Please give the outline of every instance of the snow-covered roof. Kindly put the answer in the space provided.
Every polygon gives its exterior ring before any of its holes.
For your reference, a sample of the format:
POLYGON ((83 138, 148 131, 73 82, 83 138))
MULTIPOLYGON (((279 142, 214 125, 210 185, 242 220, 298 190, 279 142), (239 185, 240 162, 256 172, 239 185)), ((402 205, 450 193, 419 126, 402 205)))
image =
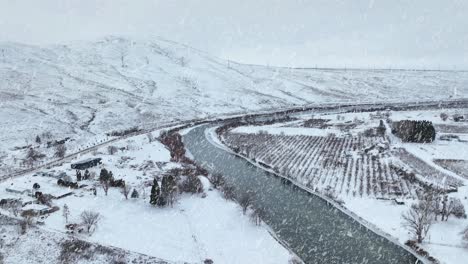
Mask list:
POLYGON ((83 160, 72 163, 72 165, 75 164, 82 164, 97 160, 101 160, 101 158, 89 158, 84 160, 83 160))

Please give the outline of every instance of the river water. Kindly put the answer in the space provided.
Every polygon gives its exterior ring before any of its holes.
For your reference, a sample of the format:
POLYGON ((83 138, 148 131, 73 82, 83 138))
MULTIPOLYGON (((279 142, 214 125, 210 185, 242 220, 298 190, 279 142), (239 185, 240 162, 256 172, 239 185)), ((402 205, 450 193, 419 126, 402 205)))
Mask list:
POLYGON ((208 124, 193 129, 183 137, 184 143, 197 163, 202 165, 211 172, 218 172, 225 176, 227 182, 235 186, 237 196, 249 192, 254 194, 253 203, 255 207, 262 208, 265 213, 263 221, 268 224, 282 241, 288 244, 291 249, 307 263, 346 264, 368 263, 383 264, 402 264, 419 263, 416 257, 401 247, 371 231, 352 218, 320 198, 301 189, 251 164, 245 160, 214 146, 205 138, 205 129, 209 128, 208 124))

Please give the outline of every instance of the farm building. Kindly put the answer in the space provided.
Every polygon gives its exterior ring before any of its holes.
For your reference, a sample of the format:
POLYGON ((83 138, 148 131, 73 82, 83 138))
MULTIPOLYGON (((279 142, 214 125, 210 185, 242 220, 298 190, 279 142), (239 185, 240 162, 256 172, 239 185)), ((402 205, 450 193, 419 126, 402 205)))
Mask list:
POLYGON ((17 186, 12 186, 5 189, 8 192, 16 194, 21 194, 21 195, 25 194, 27 195, 31 195, 31 190, 26 188, 16 187, 17 186))
POLYGON ((89 159, 81 161, 71 164, 71 168, 74 169, 79 170, 83 170, 99 165, 97 164, 101 164, 101 158, 93 158, 89 159))

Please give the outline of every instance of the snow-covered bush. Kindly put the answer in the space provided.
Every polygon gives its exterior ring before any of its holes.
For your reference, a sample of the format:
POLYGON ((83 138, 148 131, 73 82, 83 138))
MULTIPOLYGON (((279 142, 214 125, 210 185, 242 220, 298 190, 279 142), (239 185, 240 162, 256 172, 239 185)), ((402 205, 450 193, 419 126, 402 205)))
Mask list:
POLYGON ((107 150, 109 155, 115 155, 113 154, 117 153, 118 149, 116 146, 108 146, 107 150))
POLYGON ((234 186, 225 184, 227 185, 225 185, 223 186, 222 191, 225 199, 228 200, 234 200, 235 198, 235 190, 234 186))
POLYGON ((223 186, 225 183, 224 177, 219 173, 215 173, 210 176, 210 180, 214 188, 218 188, 223 186))
POLYGON ((446 113, 442 113, 441 112, 440 117, 443 121, 446 121, 448 118, 448 114, 446 113))
POLYGON ((182 192, 193 193, 199 193, 203 192, 203 188, 202 184, 200 180, 197 176, 186 176, 182 181, 180 184, 179 188, 182 192))
POLYGON ((65 145, 66 144, 57 144, 55 147, 55 151, 54 155, 56 158, 60 158, 60 159, 64 158, 64 157, 66 153, 67 149, 65 145))
POLYGON ((464 241, 466 241, 467 244, 468 242, 468 227, 466 227, 462 233, 462 237, 464 241))
POLYGON ((455 217, 460 218, 464 218, 468 217, 466 215, 465 209, 463 204, 459 198, 450 198, 448 209, 448 215, 453 214, 455 217))

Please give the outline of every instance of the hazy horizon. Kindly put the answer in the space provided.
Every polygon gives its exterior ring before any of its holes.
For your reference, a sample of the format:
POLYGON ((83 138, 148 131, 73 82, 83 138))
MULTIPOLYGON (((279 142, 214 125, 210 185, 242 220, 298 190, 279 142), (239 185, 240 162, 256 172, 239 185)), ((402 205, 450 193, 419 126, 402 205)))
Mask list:
POLYGON ((30 1, 24 0, 0 0, 0 40, 34 44, 48 44, 97 39, 109 35, 118 35, 144 37, 158 36, 189 45, 218 57, 242 63, 288 67, 327 68, 400 69, 467 70, 468 66, 468 21, 465 16, 468 10, 468 1, 379 1, 359 0, 351 2, 318 0, 308 1, 246 1, 208 0, 140 1, 106 0, 98 1, 56 0, 30 1))

